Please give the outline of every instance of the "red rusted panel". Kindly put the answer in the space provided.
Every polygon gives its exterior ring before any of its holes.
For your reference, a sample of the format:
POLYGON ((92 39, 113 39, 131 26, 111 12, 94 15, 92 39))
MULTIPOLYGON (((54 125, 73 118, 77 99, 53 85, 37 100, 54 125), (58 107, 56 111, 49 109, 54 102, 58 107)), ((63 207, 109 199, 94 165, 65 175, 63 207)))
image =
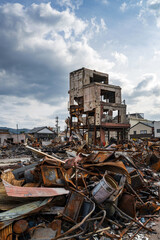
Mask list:
POLYGON ((94 161, 94 163, 99 163, 103 162, 109 158, 109 157, 113 155, 113 152, 105 153, 107 152, 103 153, 105 152, 99 152, 95 158, 94 161))
POLYGON ((88 168, 92 167, 91 168, 95 167, 100 169, 107 170, 112 172, 124 174, 127 178, 128 183, 131 184, 131 178, 124 164, 122 163, 124 162, 118 161, 116 162, 106 162, 94 164, 84 164, 83 166, 84 168, 88 168))
POLYGON ((72 192, 69 198, 68 203, 67 203, 63 213, 63 216, 68 220, 76 223, 79 215, 80 210, 84 200, 84 198, 81 194, 74 192, 72 192))
POLYGON ((58 173, 56 168, 52 166, 46 166, 42 165, 41 168, 42 175, 43 181, 45 186, 52 186, 56 184, 56 180, 58 179, 58 173))
POLYGON ((17 197, 49 197, 61 195, 68 194, 69 192, 69 191, 63 188, 53 188, 35 187, 20 187, 14 186, 10 184, 5 181, 3 181, 3 183, 5 187, 6 192, 8 196, 17 197))
POLYGON ((104 146, 105 144, 105 133, 104 129, 100 128, 100 134, 101 142, 104 146))
POLYGON ((159 161, 151 165, 151 167, 152 169, 157 171, 158 173, 160 170, 160 159, 159 161))
POLYGON ((118 207, 125 213, 134 218, 135 218, 136 212, 136 207, 135 196, 131 195, 127 193, 124 193, 118 204, 118 207))

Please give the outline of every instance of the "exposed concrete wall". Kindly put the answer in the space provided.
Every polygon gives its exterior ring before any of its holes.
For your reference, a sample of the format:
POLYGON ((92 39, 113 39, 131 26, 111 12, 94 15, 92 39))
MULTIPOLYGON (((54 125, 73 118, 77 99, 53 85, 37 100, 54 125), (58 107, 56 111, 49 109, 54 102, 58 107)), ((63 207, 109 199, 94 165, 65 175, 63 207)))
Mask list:
POLYGON ((18 136, 17 138, 17 134, 0 134, 0 143, 1 147, 3 144, 5 146, 6 145, 5 141, 10 138, 13 138, 13 143, 21 143, 23 140, 25 143, 25 134, 18 134, 18 136))
POLYGON ((86 129, 91 128, 94 133, 93 137, 95 142, 96 137, 96 133, 102 126, 106 130, 110 128, 116 132, 120 132, 122 133, 117 135, 119 139, 120 134, 123 139, 126 134, 126 129, 129 128, 129 125, 126 118, 126 105, 122 104, 121 89, 119 86, 111 85, 108 82, 108 74, 95 71, 89 69, 83 68, 78 70, 77 70, 70 73, 70 88, 69 92, 70 96, 70 103, 69 107, 71 119, 70 122, 70 133, 71 135, 73 130, 85 128, 86 129), (114 125, 118 123, 120 125, 114 125))

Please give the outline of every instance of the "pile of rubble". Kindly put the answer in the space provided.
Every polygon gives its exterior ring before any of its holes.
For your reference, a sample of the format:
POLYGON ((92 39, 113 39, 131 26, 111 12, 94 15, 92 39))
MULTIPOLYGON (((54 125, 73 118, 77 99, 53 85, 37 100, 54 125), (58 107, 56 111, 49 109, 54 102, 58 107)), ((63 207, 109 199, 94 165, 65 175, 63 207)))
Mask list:
POLYGON ((20 165, 12 166, 8 169, 1 167, 0 198, 0 239, 9 240, 34 239, 47 239, 45 240, 58 239, 93 239, 97 240, 120 239, 141 239, 141 235, 145 240, 157 233, 151 228, 159 217, 160 203, 160 177, 159 173, 160 167, 160 142, 158 139, 153 141, 141 141, 137 143, 130 143, 118 145, 113 144, 103 148, 91 147, 74 143, 67 143, 56 145, 56 151, 47 153, 28 146, 26 148, 35 154, 39 155, 39 158, 33 158, 31 162, 27 162, 20 165))

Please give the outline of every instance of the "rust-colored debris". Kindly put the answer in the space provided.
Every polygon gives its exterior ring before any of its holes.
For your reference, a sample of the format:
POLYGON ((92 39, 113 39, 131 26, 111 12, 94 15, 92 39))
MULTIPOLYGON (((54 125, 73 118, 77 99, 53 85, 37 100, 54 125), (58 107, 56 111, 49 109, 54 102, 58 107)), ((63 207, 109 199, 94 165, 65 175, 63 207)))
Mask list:
POLYGON ((65 188, 46 188, 40 187, 42 188, 30 187, 20 187, 14 186, 10 184, 3 180, 3 181, 7 195, 9 196, 16 197, 50 197, 62 195, 70 193, 68 192, 70 191, 63 189, 65 188))
POLYGON ((26 151, 30 151, 31 161, 22 164, 18 163, 7 168, 6 165, 1 167, 0 200, 0 239, 9 240, 36 239, 59 240, 69 239, 73 240, 82 239, 94 240, 111 239, 139 239, 146 234, 152 238, 153 231, 152 224, 159 215, 160 207, 160 170, 159 166, 160 162, 160 140, 149 141, 131 142, 123 144, 113 144, 103 147, 87 145, 77 133, 77 139, 71 140, 62 144, 58 141, 53 143, 49 146, 39 149, 27 146, 26 151))

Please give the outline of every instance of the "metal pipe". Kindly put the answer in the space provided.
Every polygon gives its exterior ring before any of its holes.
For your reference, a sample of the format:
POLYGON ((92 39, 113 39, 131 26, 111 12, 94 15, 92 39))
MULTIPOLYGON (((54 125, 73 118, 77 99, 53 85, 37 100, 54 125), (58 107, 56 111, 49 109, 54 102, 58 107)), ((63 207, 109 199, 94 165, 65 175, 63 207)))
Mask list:
POLYGON ((135 194, 142 204, 145 204, 136 192, 128 183, 127 185, 134 194, 135 194))

